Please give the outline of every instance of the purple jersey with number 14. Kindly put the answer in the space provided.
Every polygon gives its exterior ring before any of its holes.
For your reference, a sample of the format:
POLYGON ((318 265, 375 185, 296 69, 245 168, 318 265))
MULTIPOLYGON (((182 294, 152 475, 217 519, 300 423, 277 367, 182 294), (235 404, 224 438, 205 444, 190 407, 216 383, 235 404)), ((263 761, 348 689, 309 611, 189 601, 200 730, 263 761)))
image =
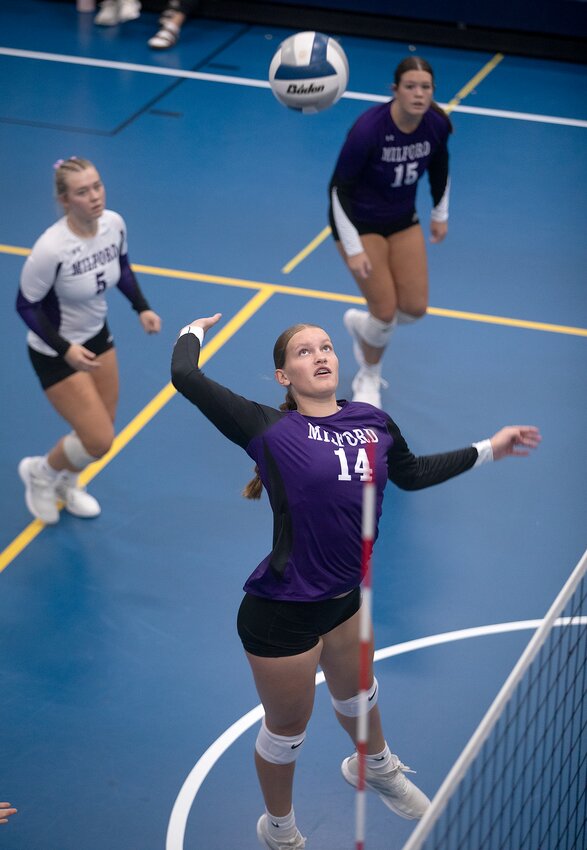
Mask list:
POLYGON ((176 342, 172 364, 173 385, 200 410, 225 436, 244 449, 255 462, 268 495, 274 518, 272 549, 247 579, 244 590, 256 596, 285 601, 314 601, 328 599, 352 590, 361 580, 361 530, 363 485, 370 475, 367 448, 370 443, 375 449, 376 481, 376 520, 380 516, 384 489, 388 479, 405 489, 414 490, 440 483, 472 467, 478 456, 477 449, 471 446, 452 452, 417 457, 410 451, 398 427, 388 414, 368 404, 340 401, 339 410, 327 417, 306 416, 297 411, 282 411, 244 398, 206 377, 198 367, 200 344, 195 334, 186 333, 176 342))

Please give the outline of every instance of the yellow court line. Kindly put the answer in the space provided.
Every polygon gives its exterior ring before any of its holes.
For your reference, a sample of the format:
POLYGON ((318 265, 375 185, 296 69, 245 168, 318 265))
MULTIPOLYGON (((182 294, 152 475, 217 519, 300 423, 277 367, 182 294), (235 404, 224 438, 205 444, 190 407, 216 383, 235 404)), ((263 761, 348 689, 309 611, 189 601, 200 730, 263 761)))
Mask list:
POLYGON ((35 518, 0 554, 0 573, 32 542, 45 527, 45 523, 35 518))
MULTIPOLYGON (((444 111, 449 115, 453 110, 504 58, 503 54, 497 53, 444 107, 444 111)), ((326 227, 304 248, 291 260, 281 269, 285 275, 298 265, 328 237, 331 233, 331 227, 326 227)))
MULTIPOLYGON (((361 296, 305 288, 257 281, 249 281, 237 278, 223 277, 133 264, 132 268, 136 271, 145 274, 204 282, 259 290, 270 289, 275 293, 342 303, 365 305, 365 299, 361 296)), ((563 334, 587 337, 587 328, 583 328, 517 319, 435 307, 428 307, 427 313, 434 316, 508 326, 540 331, 554 332, 563 334)))
POLYGON ((428 307, 427 314, 448 318, 506 326, 546 332, 558 333, 568 335, 587 337, 587 328, 583 328, 546 323, 482 314, 440 308, 428 307))
MULTIPOLYGON (((154 276, 216 284, 279 294, 330 301, 342 303, 365 305, 365 300, 362 296, 346 294, 230 277, 214 275, 136 264, 131 265, 135 272, 154 276)), ((428 307, 427 313, 434 316, 535 330, 587 337, 587 328, 545 323, 499 316, 433 307, 428 307)), ((25 255, 31 252, 27 249, 0 245, 0 253, 17 253, 25 255)))
POLYGON ((30 249, 21 248, 21 247, 0 244, 0 253, 10 254, 14 255, 23 256, 28 256, 30 253, 30 249))
POLYGON ((448 102, 444 109, 449 114, 455 106, 459 105, 462 100, 484 79, 488 76, 491 72, 504 58, 504 54, 498 53, 448 102))
POLYGON ((282 273, 287 274, 293 270, 298 265, 332 233, 330 226, 326 226, 314 239, 282 268, 282 273))
MULTIPOLYGON (((116 457, 119 453, 148 423, 177 392, 170 382, 151 400, 116 437, 110 450, 105 456, 85 469, 80 475, 80 483, 86 486, 108 464, 116 457)), ((274 292, 272 287, 266 285, 243 306, 215 335, 201 350, 200 364, 204 365, 245 323, 253 315, 270 299, 274 292)), ((45 527, 44 523, 37 519, 27 526, 0 554, 0 573, 32 542, 45 527)))

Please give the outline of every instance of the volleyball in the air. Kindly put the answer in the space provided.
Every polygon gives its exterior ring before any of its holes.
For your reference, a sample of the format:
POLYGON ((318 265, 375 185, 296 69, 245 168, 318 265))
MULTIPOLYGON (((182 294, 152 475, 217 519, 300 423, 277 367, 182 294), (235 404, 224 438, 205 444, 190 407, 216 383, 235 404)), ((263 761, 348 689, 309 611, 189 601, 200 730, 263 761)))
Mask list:
POLYGON ((349 67, 347 58, 341 46, 334 38, 318 32, 310 31, 293 34, 281 43, 271 62, 269 70, 269 81, 273 92, 278 101, 288 107, 306 114, 316 113, 328 108, 338 101, 345 91, 349 81, 349 67))

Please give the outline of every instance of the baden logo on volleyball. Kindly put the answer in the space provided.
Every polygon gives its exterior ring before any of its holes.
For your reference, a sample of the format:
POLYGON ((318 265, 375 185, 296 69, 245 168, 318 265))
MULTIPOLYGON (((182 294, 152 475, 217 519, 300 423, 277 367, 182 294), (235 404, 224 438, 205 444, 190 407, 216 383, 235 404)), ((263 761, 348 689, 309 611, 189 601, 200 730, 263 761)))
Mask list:
POLYGON ((332 37, 316 32, 302 32, 291 36, 281 43, 271 62, 269 70, 269 81, 273 92, 278 101, 291 109, 307 114, 316 113, 328 108, 338 101, 345 91, 349 81, 349 69, 347 57, 339 43, 332 37))

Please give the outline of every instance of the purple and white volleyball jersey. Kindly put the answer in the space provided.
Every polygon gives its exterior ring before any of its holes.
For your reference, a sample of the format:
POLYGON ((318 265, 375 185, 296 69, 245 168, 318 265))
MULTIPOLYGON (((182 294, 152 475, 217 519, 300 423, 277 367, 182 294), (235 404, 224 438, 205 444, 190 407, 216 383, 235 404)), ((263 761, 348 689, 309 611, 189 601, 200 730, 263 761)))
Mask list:
POLYGON ((367 447, 370 443, 375 449, 376 479, 376 520, 380 518, 385 485, 389 479, 403 489, 418 489, 442 482, 472 467, 478 458, 477 449, 471 446, 453 452, 419 457, 412 454, 398 428, 388 414, 368 404, 340 401, 340 410, 327 417, 308 417, 296 411, 282 411, 250 401, 207 378, 198 367, 200 344, 195 334, 186 333, 178 339, 173 352, 172 375, 174 386, 203 413, 225 436, 245 450, 258 466, 261 479, 267 491, 274 518, 272 549, 247 579, 244 589, 255 595, 278 600, 301 601, 325 600, 352 590, 361 581, 361 524, 364 481, 369 474, 367 447))
POLYGON ((64 353, 71 343, 82 344, 97 334, 104 325, 107 311, 105 292, 117 284, 138 311, 149 309, 127 261, 126 225, 122 217, 114 211, 105 210, 98 221, 97 234, 89 238, 83 238, 70 231, 65 216, 47 229, 36 242, 22 269, 17 310, 30 329, 27 335, 28 345, 38 352, 51 356, 64 353))
POLYGON ((405 217, 415 210, 417 183, 428 169, 434 208, 432 217, 440 221, 448 219, 448 195, 449 189, 447 140, 450 132, 450 125, 447 118, 432 108, 427 110, 415 131, 407 134, 398 129, 391 115, 391 101, 369 109, 360 116, 352 127, 339 155, 330 186, 333 215, 342 239, 348 225, 346 220, 370 223, 388 223, 405 217))

